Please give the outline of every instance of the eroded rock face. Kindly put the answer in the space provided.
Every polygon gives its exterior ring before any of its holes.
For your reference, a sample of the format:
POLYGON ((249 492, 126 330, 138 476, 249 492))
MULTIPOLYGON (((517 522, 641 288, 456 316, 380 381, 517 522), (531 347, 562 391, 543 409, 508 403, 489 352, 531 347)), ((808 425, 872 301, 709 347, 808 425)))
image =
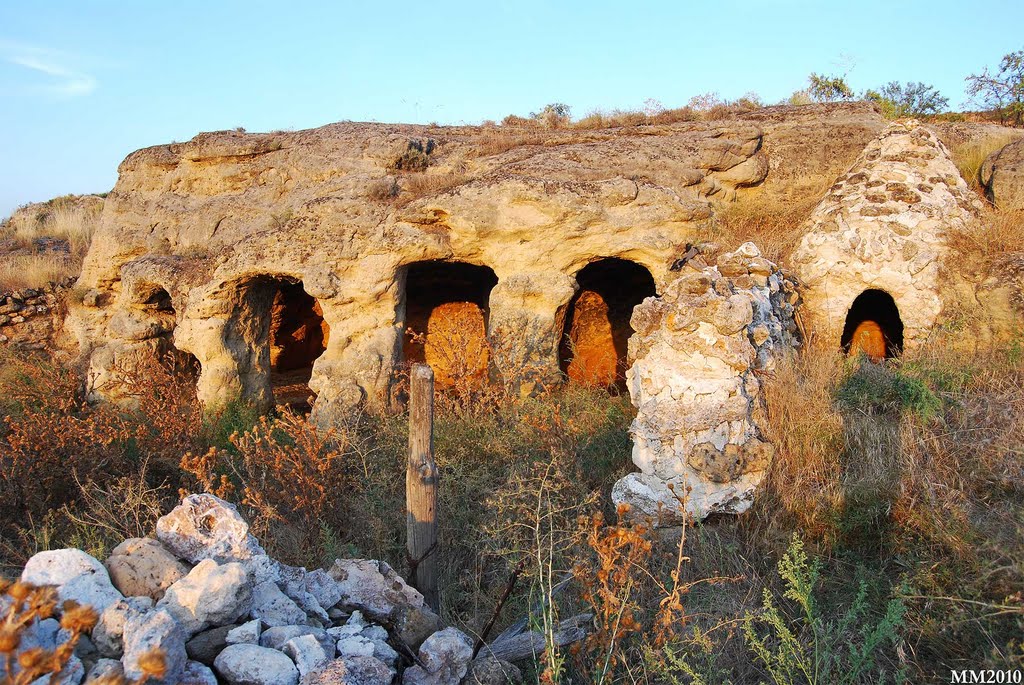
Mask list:
POLYGON ((616 504, 629 504, 631 516, 649 517, 666 524, 719 512, 738 513, 747 509, 773 455, 773 447, 763 440, 754 417, 761 401, 758 372, 772 369, 777 357, 799 344, 794 312, 799 301, 794 282, 761 255, 752 243, 746 243, 733 253, 721 254, 715 266, 707 266, 700 257, 689 262, 659 297, 647 299, 633 311, 632 325, 636 332, 629 342, 629 354, 632 364, 627 373, 627 385, 638 414, 630 429, 634 441, 633 462, 641 470, 622 479, 613 487, 612 496, 616 504))
POLYGON ((540 131, 523 144, 514 131, 341 123, 309 131, 253 135, 234 132, 204 133, 188 143, 159 146, 134 152, 121 164, 118 184, 105 202, 100 228, 77 284, 85 297, 67 321, 89 359, 90 384, 99 396, 117 398, 119 380, 136 355, 153 356, 174 347, 195 356, 202 368, 197 387, 202 401, 212 407, 240 397, 266 405, 273 401, 272 362, 287 355, 270 331, 275 298, 270 282, 303 287, 329 328, 325 351, 314 362, 308 387, 315 393, 314 418, 325 417, 365 400, 370 405, 383 402, 402 349, 408 266, 427 261, 455 261, 490 267, 498 280, 486 302, 485 319, 496 366, 510 376, 528 368, 527 391, 534 380, 559 378, 558 350, 566 307, 576 291, 575 274, 596 258, 621 257, 646 267, 656 282, 663 283, 677 251, 712 215, 709 198, 730 198, 738 187, 760 184, 766 173, 760 128, 752 122, 687 122, 632 131, 540 131), (413 145, 429 159, 426 171, 394 170, 395 163, 413 145), (489 152, 494 137, 512 140, 508 147, 489 152), (382 185, 398 187, 398 197, 375 190, 382 185))
POLYGON ((1009 209, 1024 210, 1024 137, 1005 146, 987 157, 980 171, 980 179, 990 199, 1000 208, 1009 209))
MULTIPOLYGON (((970 231, 981 207, 979 199, 971 192, 951 160, 948 151, 931 130, 913 121, 892 124, 870 143, 848 172, 838 180, 805 224, 805 234, 792 257, 801 285, 808 328, 819 341, 839 348, 852 306, 865 291, 880 291, 891 297, 899 314, 901 345, 911 346, 924 339, 940 317, 943 307, 940 289, 949 231, 970 231)), ((883 325, 889 337, 897 336, 892 327, 883 325)))

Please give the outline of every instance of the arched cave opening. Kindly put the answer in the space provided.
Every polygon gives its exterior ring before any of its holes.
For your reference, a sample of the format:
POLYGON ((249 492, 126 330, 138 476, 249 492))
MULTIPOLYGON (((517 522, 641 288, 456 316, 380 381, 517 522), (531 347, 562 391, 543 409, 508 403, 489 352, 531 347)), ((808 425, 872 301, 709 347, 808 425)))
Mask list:
POLYGON ((155 313, 175 315, 175 311, 171 297, 167 290, 157 286, 143 301, 142 306, 147 310, 155 313))
POLYGON ((904 328, 897 305, 892 297, 884 291, 876 289, 869 289, 861 293, 853 302, 847 315, 841 340, 842 351, 850 355, 863 354, 875 363, 880 362, 887 358, 897 358, 902 351, 904 340, 904 328))
POLYGON ((272 279, 273 292, 269 299, 269 329, 268 333, 270 378, 275 404, 284 404, 303 411, 310 410, 315 397, 308 385, 311 378, 314 362, 325 352, 329 338, 329 327, 324 319, 319 302, 305 291, 301 282, 283 279, 272 279))
POLYGON ((565 330, 560 342, 559 355, 562 371, 571 383, 600 387, 623 386, 625 378, 628 339, 634 332, 630 324, 633 309, 646 298, 657 294, 654 279, 645 267, 627 260, 616 258, 606 258, 588 264, 575 276, 580 289, 571 302, 565 318, 565 330))
POLYGON ((248 392, 254 392, 261 386, 270 392, 263 396, 276 405, 286 405, 300 412, 310 411, 315 396, 308 386, 314 363, 326 349, 329 339, 329 329, 317 300, 307 293, 298 279, 276 275, 261 275, 244 280, 237 285, 238 291, 237 307, 232 316, 230 347, 248 353, 239 357, 240 371, 247 376, 248 392))
POLYGON ((438 387, 450 387, 458 383, 481 383, 487 378, 490 353, 487 332, 490 292, 499 279, 489 267, 460 262, 429 261, 411 264, 406 268, 404 296, 405 312, 402 354, 406 363, 428 363, 433 369, 438 387))

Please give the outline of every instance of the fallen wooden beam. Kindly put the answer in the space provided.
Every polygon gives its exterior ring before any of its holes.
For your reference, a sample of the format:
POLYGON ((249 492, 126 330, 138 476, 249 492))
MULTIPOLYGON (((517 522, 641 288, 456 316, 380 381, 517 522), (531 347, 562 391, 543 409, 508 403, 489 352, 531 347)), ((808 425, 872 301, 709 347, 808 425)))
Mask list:
MULTIPOLYGON (((514 635, 501 637, 489 645, 484 645, 480 651, 478 659, 491 657, 503 661, 514 662, 539 655, 546 649, 545 636, 537 630, 514 635)), ((560 622, 553 636, 554 645, 561 647, 583 640, 586 636, 593 619, 593 614, 581 614, 560 622)))

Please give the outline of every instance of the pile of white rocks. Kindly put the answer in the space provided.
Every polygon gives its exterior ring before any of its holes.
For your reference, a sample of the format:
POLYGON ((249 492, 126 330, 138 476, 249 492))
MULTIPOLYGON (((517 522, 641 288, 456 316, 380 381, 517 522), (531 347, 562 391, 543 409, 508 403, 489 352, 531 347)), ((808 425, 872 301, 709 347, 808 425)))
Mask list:
MULTIPOLYGON (((58 681, 63 684, 90 683, 112 673, 136 680, 142 676, 140 657, 157 647, 165 654, 167 670, 160 683, 186 685, 387 685, 394 683, 425 685, 517 682, 520 674, 513 665, 487 658, 474 661, 472 639, 455 628, 444 628, 438 616, 424 603, 424 598, 383 561, 339 558, 329 570, 291 567, 268 557, 234 506, 208 493, 186 496, 179 507, 157 521, 156 538, 126 539, 103 563, 77 548, 40 552, 27 562, 20 580, 31 584, 55 586, 61 602, 71 600, 94 607, 100 618, 90 636, 81 639, 58 681)), ((52 650, 66 637, 52 617, 33 625, 19 648, 41 647, 52 650)))

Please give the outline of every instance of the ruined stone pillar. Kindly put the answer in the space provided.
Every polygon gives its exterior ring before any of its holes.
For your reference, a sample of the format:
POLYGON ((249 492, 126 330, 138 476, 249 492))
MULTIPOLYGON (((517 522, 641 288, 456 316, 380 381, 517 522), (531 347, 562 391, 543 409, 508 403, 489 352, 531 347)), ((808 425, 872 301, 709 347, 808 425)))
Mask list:
POLYGON ((547 272, 523 272, 500 277, 490 294, 488 331, 495 371, 503 382, 518 388, 521 393, 527 394, 561 382, 558 354, 559 341, 564 332, 565 315, 570 301, 578 287, 573 277, 564 274, 547 272))
POLYGON ((265 345, 254 345, 239 334, 231 316, 186 317, 175 330, 175 345, 178 349, 193 354, 199 361, 201 369, 197 385, 197 397, 207 411, 215 411, 221 409, 231 402, 239 400, 253 404, 263 410, 268 409, 273 401, 269 377, 269 347, 265 345))
POLYGON ((758 373, 772 368, 776 357, 797 345, 794 307, 798 302, 794 284, 750 242, 720 257, 716 267, 690 262, 657 298, 649 298, 635 309, 631 323, 636 332, 629 341, 628 391, 638 413, 630 429, 633 440, 632 462, 641 470, 618 481, 611 492, 615 503, 630 505, 630 515, 670 525, 687 518, 701 519, 713 513, 740 513, 750 506, 754 491, 766 473, 775 450, 763 437, 755 418, 761 401, 758 373))

